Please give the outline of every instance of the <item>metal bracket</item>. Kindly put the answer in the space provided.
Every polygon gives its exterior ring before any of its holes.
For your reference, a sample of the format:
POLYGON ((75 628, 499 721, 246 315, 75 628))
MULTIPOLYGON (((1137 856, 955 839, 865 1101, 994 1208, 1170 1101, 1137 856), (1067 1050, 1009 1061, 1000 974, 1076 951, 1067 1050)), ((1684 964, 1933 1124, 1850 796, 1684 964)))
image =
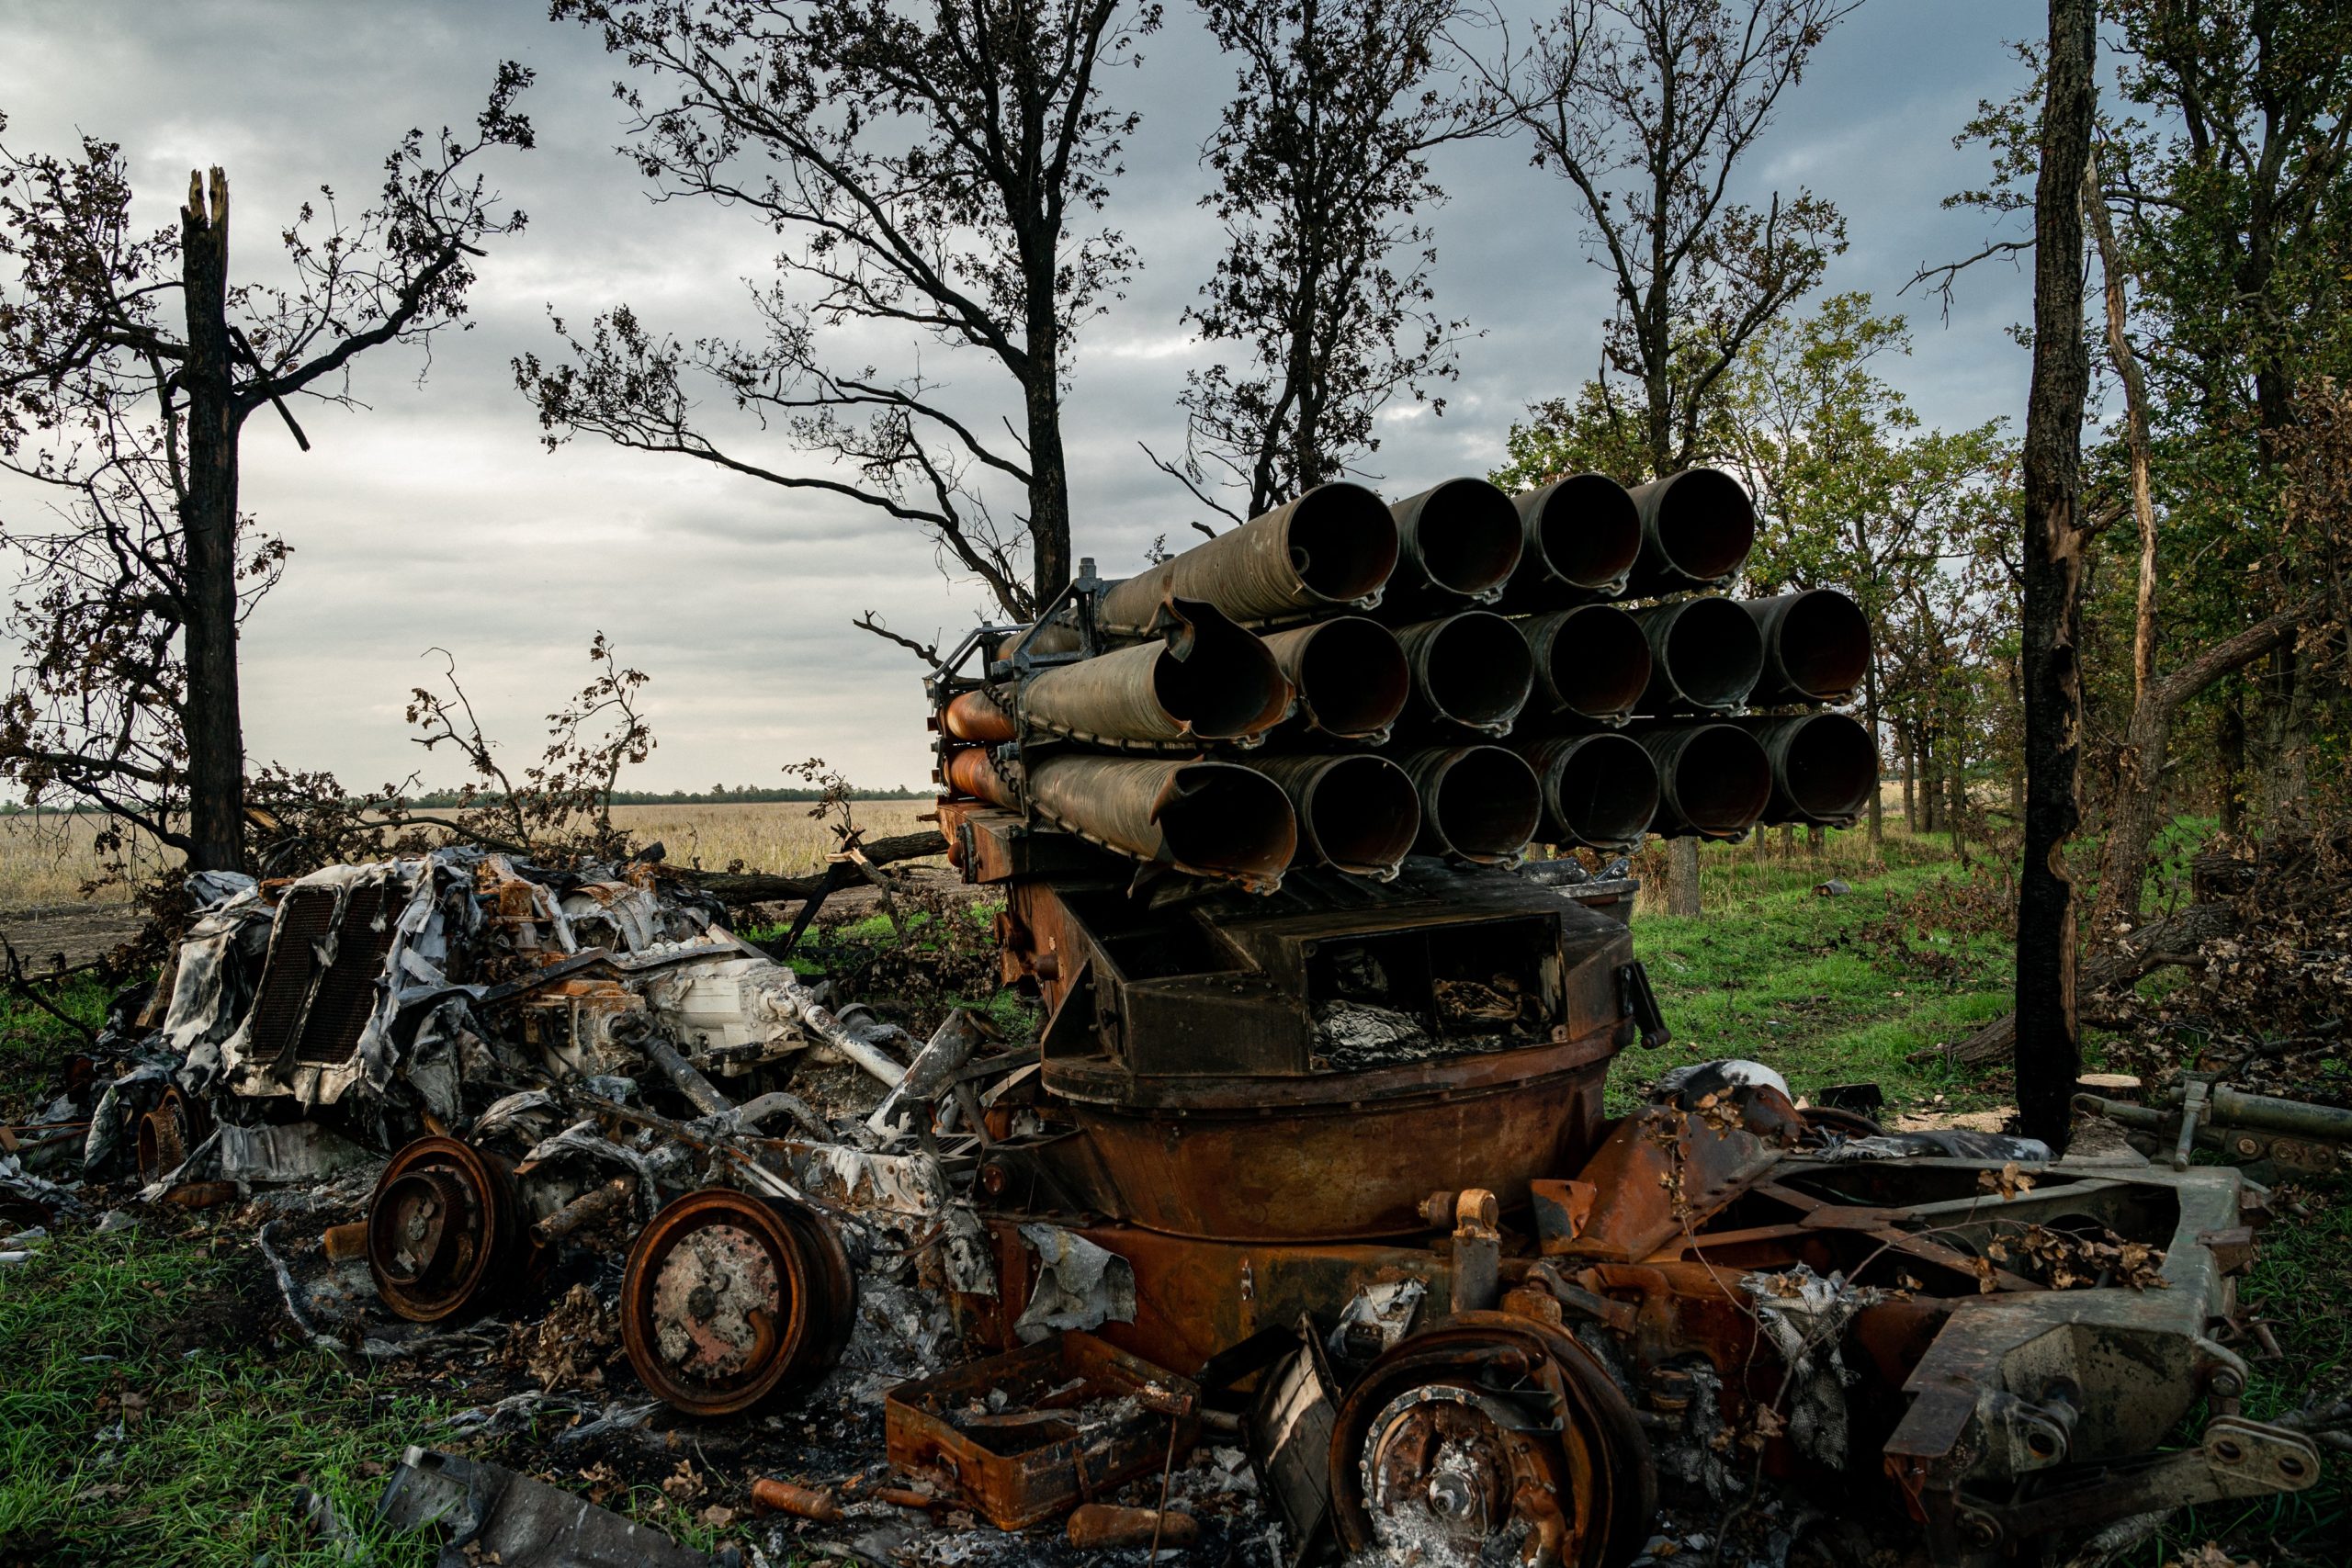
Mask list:
POLYGON ((1655 1050, 1670 1043, 1673 1039, 1642 962, 1636 961, 1622 966, 1617 972, 1620 987, 1620 1016, 1634 1021, 1642 1046, 1655 1050))

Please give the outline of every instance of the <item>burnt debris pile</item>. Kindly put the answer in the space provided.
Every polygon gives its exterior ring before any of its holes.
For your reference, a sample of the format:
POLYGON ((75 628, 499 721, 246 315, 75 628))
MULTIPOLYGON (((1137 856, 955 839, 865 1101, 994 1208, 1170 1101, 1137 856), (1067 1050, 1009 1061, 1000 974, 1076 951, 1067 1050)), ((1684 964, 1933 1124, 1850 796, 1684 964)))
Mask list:
POLYGON ((980 629, 943 663, 932 686, 941 782, 948 790, 1146 863, 1269 891, 1295 866, 1385 879, 1413 852, 1481 865, 1515 863, 1532 843, 1627 849, 1647 834, 1734 838, 1759 822, 1849 825, 1877 784, 1876 749, 1860 722, 1829 709, 1856 694, 1871 659, 1871 628, 1851 598, 1826 587, 1746 602, 1723 597, 1750 553, 1756 516, 1743 487, 1721 471, 1697 468, 1630 491, 1598 474, 1578 474, 1514 498, 1479 479, 1454 479, 1390 505, 1355 483, 1330 483, 1121 581, 1082 574, 1034 624, 980 629))
POLYGON ((1035 1037, 1001 1038, 981 1010, 890 1019, 808 968, 806 949, 759 946, 656 863, 558 871, 469 848, 271 883, 194 878, 195 920, 159 979, 116 1009, 102 1055, 0 1159, 7 1225, 85 1224, 100 1205, 218 1205, 245 1226, 296 1337, 391 1371, 503 1341, 531 1380, 419 1435, 383 1492, 381 1523, 441 1531, 444 1564, 713 1561, 535 1476, 614 1473, 767 1510, 734 1538, 772 1561, 835 1557, 882 1564, 1079 1562, 1114 1550, 1268 1568, 1334 1561, 1620 1568, 1695 1549, 1744 1568, 1795 1561, 1993 1565, 2185 1504, 2293 1494, 2320 1477, 2311 1434, 2244 1418, 2249 1330, 2233 1317, 2263 1197, 2233 1169, 2143 1159, 2068 1157, 1998 1134, 1884 1130, 1859 1110, 1805 1107, 1765 1064, 1685 1063, 1620 1115, 1602 1094, 1619 1053, 1671 1040, 1627 929, 1633 883, 1573 858, 1522 863, 1525 848, 1849 818, 1873 785, 1870 739, 1832 707, 1862 676, 1869 633, 1849 600, 1817 589, 1745 604, 1719 594, 1750 545, 1747 498, 1724 475, 1697 469, 1631 492, 1586 475, 1516 498, 1460 479, 1393 505, 1334 484, 1120 582, 1082 575, 1035 624, 982 630, 930 673, 941 849, 986 906, 996 978, 1035 1003, 1035 1037))

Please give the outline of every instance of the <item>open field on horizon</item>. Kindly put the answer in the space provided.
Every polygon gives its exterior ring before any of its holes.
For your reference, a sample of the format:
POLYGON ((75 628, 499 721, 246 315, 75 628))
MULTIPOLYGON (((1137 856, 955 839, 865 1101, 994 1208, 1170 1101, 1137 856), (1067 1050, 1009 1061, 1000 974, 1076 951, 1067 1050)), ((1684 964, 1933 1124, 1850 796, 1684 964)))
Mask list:
MULTIPOLYGON (((716 870, 740 859, 747 871, 788 874, 807 873, 820 865, 835 841, 828 824, 811 817, 808 802, 699 803, 615 807, 615 818, 644 843, 661 842, 673 863, 716 870)), ((127 897, 119 886, 85 893, 83 889, 102 871, 94 845, 102 819, 88 815, 0 816, 0 911, 85 902, 119 903, 127 897)), ((854 819, 874 839, 913 831, 933 805, 926 799, 853 802, 854 819)), ((141 857, 142 868, 157 864, 152 850, 141 857)))

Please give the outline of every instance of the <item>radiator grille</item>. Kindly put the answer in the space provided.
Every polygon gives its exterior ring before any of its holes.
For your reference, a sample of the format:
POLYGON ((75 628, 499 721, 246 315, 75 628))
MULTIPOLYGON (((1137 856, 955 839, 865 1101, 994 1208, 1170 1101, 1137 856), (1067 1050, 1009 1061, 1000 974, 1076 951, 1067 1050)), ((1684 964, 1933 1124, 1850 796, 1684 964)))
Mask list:
POLYGON ((251 1028, 254 1058, 265 1062, 279 1060, 290 1043, 300 1014, 302 1002, 317 968, 313 944, 331 931, 334 899, 333 888, 290 889, 277 913, 271 953, 259 987, 251 1028))
POLYGON ((388 915, 380 931, 372 929, 388 903, 381 885, 356 888, 350 893, 340 931, 336 962, 325 971, 303 1029, 295 1060, 307 1065, 335 1065, 349 1059, 376 1002, 376 985, 394 935, 393 921, 388 915))

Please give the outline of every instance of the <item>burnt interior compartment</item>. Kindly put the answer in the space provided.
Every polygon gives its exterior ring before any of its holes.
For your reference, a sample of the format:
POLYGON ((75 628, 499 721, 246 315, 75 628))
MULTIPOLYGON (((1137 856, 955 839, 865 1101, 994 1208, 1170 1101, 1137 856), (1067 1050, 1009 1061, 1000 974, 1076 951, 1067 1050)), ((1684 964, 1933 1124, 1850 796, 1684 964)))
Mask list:
POLYGON ((1560 1018, 1557 921, 1536 919, 1414 930, 1317 944, 1307 963, 1306 979, 1318 1068, 1339 1073, 1495 1049, 1545 1036, 1560 1018))
POLYGON ((1145 902, 1109 890, 1066 893, 1060 902, 1083 927, 1094 949, 1121 977, 1136 980, 1228 972, 1246 967, 1244 959, 1198 921, 1151 910, 1145 902))

